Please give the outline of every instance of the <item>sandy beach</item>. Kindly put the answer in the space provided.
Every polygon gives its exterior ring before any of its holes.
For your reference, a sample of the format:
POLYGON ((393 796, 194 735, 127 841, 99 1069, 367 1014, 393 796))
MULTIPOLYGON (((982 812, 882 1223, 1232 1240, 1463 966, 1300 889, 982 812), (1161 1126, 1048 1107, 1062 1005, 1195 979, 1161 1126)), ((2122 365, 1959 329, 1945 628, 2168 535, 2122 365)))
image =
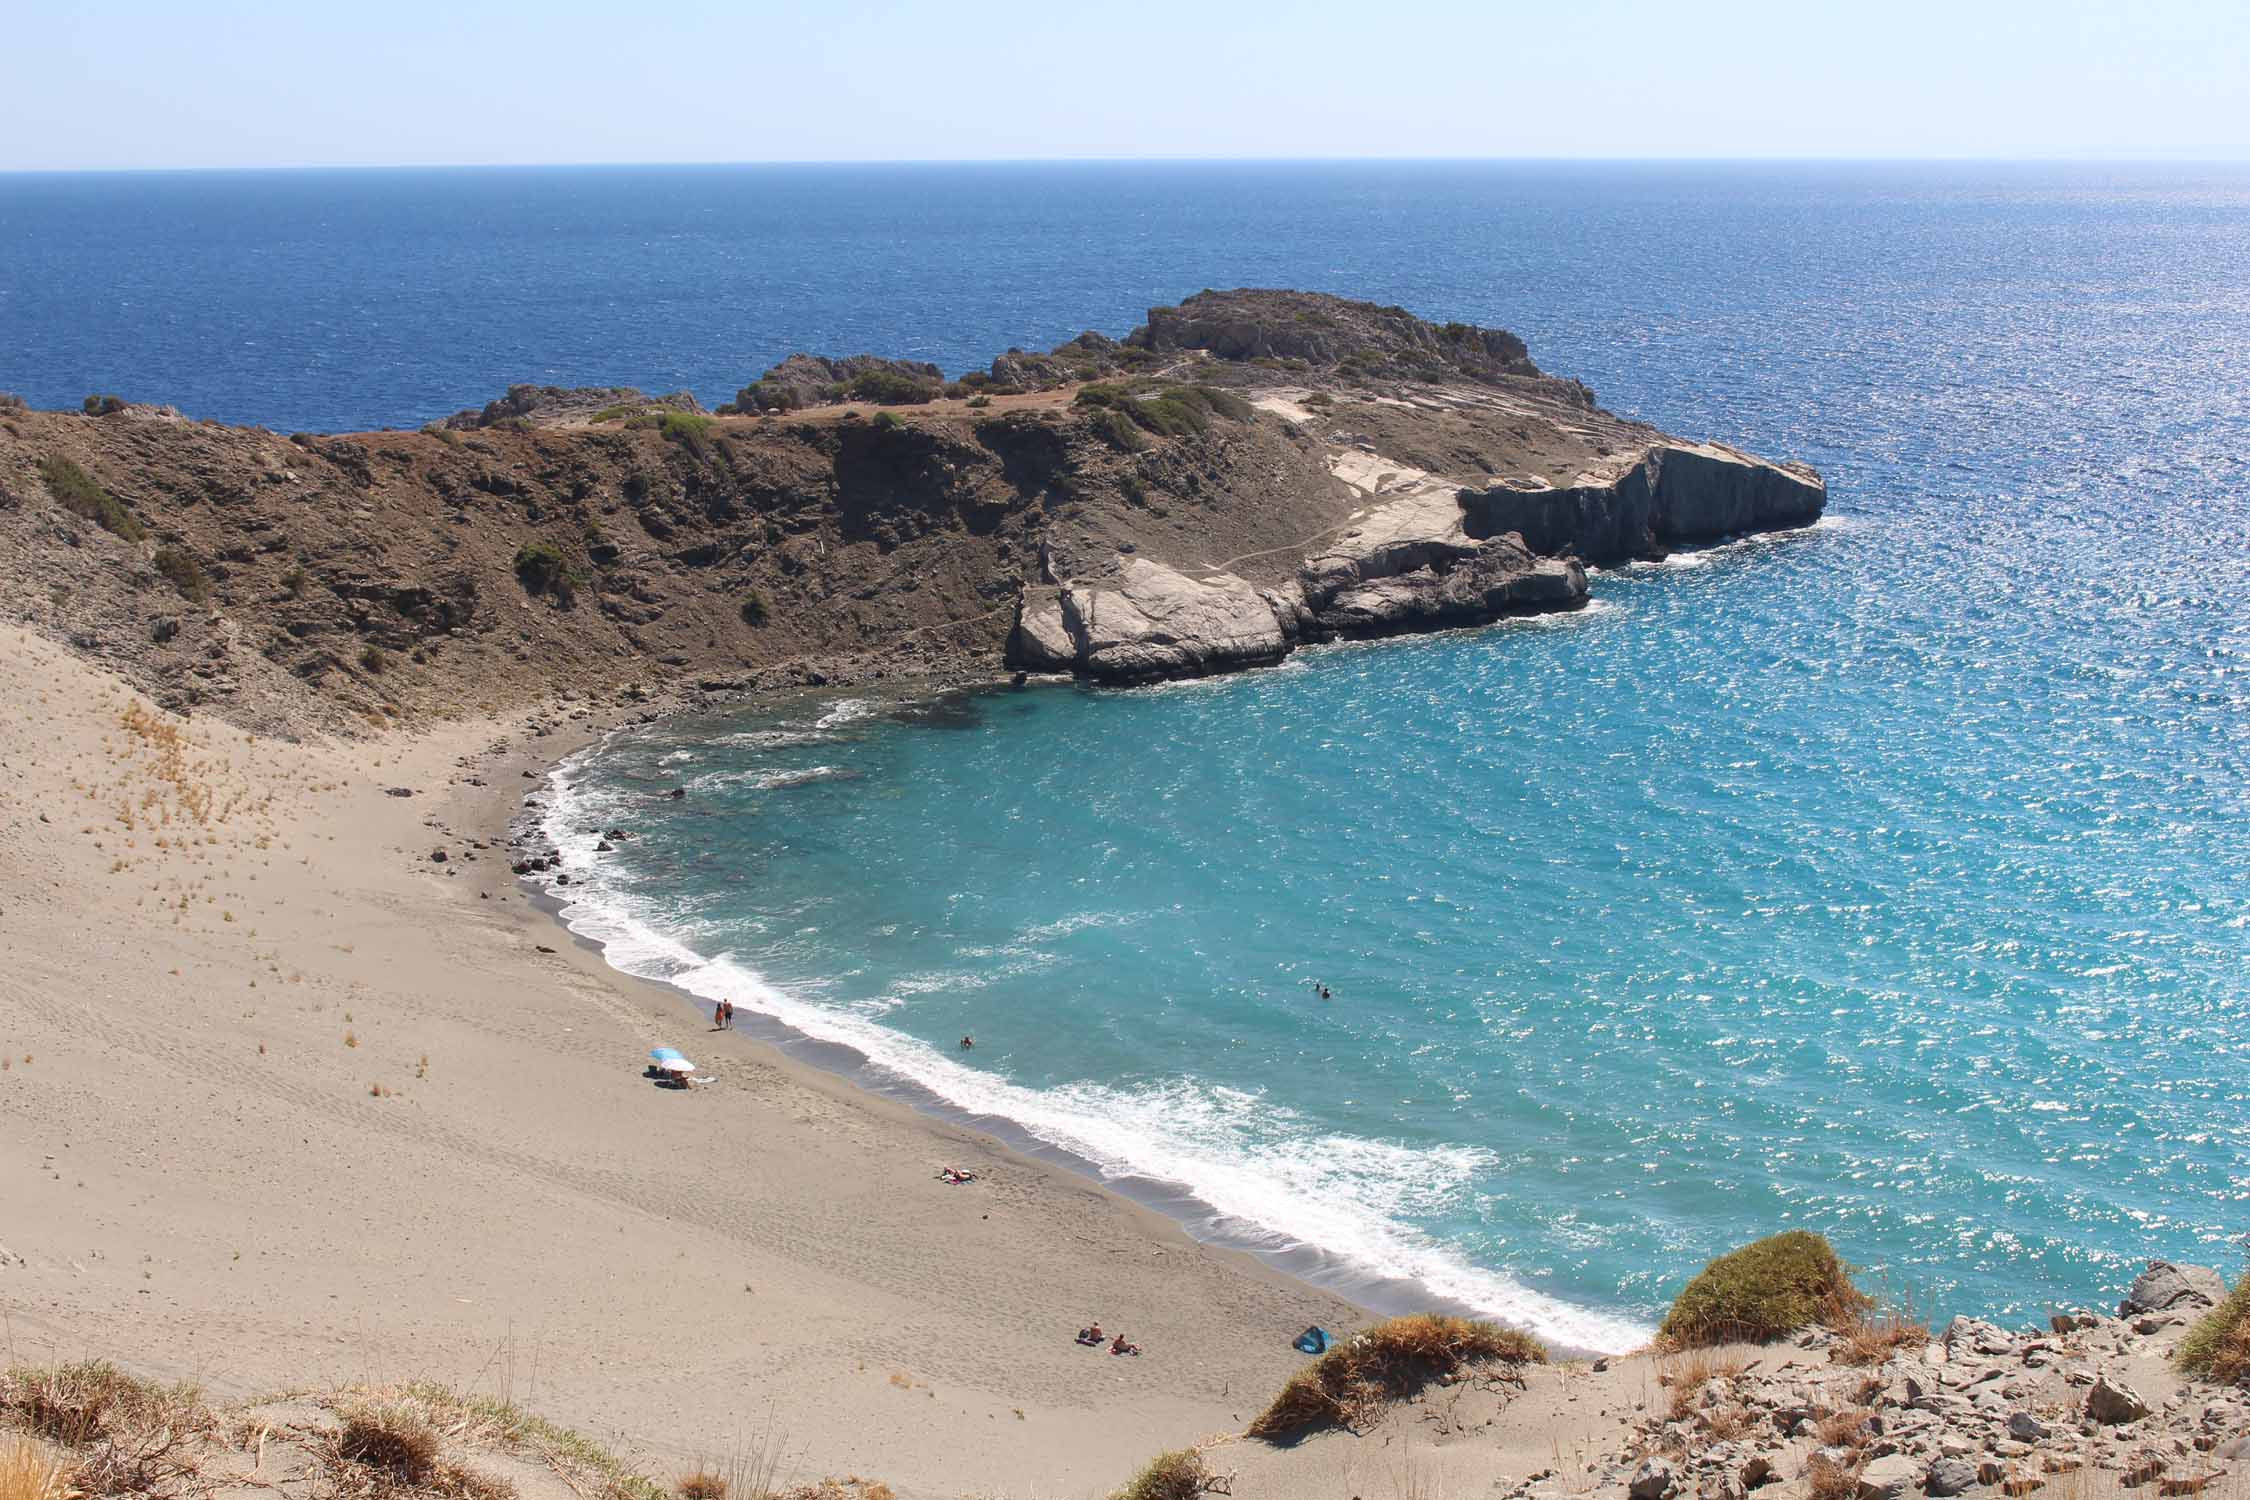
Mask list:
POLYGON ((193 1377, 224 1398, 313 1384, 430 1379, 514 1399, 618 1444, 659 1473, 770 1434, 803 1472, 880 1475, 906 1495, 1102 1493, 1153 1452, 1239 1429, 1299 1362, 1286 1340, 1307 1322, 1349 1328, 1364 1315, 1063 1171, 857 1090, 739 1034, 714 1034, 679 994, 616 975, 526 899, 498 842, 534 773, 601 725, 532 738, 522 714, 318 747, 254 738, 212 719, 177 720, 52 642, 12 629, 0 658, 0 689, 19 709, 0 730, 0 934, 0 1203, 0 1296, 10 1363, 102 1356, 153 1375, 193 1377), (714 1080, 689 1093, 652 1086, 641 1063, 655 1044, 681 1046, 714 1080), (1140 1360, 1078 1348, 1070 1334, 1094 1317, 1145 1346, 1140 1360), (966 1188, 936 1180, 945 1164, 977 1172, 966 1188))

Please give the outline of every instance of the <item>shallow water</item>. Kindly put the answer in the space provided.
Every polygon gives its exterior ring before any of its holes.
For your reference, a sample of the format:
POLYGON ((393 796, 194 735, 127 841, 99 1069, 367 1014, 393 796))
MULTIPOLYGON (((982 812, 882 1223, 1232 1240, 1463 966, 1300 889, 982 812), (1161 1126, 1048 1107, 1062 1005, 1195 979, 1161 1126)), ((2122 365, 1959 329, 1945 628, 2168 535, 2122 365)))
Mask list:
POLYGON ((1547 367, 1588 379, 1615 410, 1823 467, 1833 503, 1822 528, 1597 577, 1595 609, 1566 619, 1304 654, 1280 670, 1145 692, 999 692, 913 710, 842 698, 623 736, 564 772, 557 835, 623 820, 642 836, 595 862, 570 917, 625 965, 767 1009, 970 1111, 1003 1117, 1109 1172, 1190 1190, 1202 1232, 1319 1252, 1342 1285, 1398 1276, 1584 1345, 1629 1341, 1700 1261, 1757 1233, 1810 1224, 1924 1310, 2011 1315, 2111 1297, 2146 1253, 2231 1263, 2250 1185, 2250 316, 2250 171, 2241 168, 1366 166, 806 169, 0 180, 0 383, 54 402, 109 388, 282 427, 417 422, 522 378, 688 385, 719 399, 791 347, 915 354, 960 368, 1217 283, 1323 286, 1521 330, 1547 367))

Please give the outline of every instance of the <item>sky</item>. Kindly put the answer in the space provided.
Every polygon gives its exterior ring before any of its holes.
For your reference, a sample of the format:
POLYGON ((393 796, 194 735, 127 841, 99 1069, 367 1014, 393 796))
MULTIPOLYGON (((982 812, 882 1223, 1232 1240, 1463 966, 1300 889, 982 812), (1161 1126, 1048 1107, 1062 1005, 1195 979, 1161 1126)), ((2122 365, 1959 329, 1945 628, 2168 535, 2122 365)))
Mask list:
POLYGON ((828 0, 824 3, 406 0, 367 5, 233 0, 0 0, 0 170, 456 164, 1156 158, 1514 157, 2250 157, 2250 0, 1787 0, 1306 0, 1302 3, 828 0))

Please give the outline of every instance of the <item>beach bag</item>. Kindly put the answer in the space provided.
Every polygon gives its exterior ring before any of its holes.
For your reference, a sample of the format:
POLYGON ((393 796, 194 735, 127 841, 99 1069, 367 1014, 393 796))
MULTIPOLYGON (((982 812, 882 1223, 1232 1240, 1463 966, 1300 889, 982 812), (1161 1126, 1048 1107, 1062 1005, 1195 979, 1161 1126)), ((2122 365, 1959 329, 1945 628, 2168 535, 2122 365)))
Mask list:
POLYGON ((1293 1341, 1293 1347, 1301 1352, 1312 1355, 1317 1355, 1326 1352, 1330 1345, 1330 1337, 1325 1330, 1316 1325, 1309 1327, 1293 1341))

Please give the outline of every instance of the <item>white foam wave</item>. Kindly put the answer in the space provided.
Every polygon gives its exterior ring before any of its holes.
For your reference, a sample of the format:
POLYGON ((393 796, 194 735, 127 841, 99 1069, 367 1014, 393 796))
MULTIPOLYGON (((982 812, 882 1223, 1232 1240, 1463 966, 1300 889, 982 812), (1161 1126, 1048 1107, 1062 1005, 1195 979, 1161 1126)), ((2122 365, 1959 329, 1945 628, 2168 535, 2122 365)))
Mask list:
POLYGON ((874 716, 879 710, 880 705, 872 699, 846 698, 833 705, 815 721, 815 727, 821 729, 832 729, 874 716))
MULTIPOLYGON (((1472 1264, 1397 1218, 1444 1211, 1464 1194, 1492 1157, 1472 1147, 1417 1147, 1339 1135, 1319 1135, 1301 1118, 1252 1094, 1182 1078, 1130 1089, 1089 1082, 1037 1090, 962 1064, 948 1053, 878 1023, 871 1014, 820 1005, 782 988, 725 955, 710 957, 632 914, 605 891, 590 839, 575 833, 601 799, 587 795, 578 766, 567 762, 553 773, 543 828, 573 874, 561 916, 572 931, 602 944, 607 962, 630 975, 667 981, 705 1000, 725 999, 772 1017, 808 1037, 850 1047, 878 1068, 968 1112, 1001 1118, 1091 1165, 1105 1179, 1137 1178, 1173 1185, 1211 1208, 1211 1230, 1278 1252, 1312 1249, 1371 1279, 1415 1281, 1433 1294, 1576 1348, 1617 1353, 1649 1339, 1648 1328, 1564 1302, 1472 1264)), ((1051 926, 1114 920, 1089 914, 1051 926)))
POLYGON ((843 767, 828 765, 818 765, 813 767, 714 773, 697 779, 693 785, 699 792, 727 788, 754 790, 779 790, 826 780, 846 778, 856 774, 843 767))

